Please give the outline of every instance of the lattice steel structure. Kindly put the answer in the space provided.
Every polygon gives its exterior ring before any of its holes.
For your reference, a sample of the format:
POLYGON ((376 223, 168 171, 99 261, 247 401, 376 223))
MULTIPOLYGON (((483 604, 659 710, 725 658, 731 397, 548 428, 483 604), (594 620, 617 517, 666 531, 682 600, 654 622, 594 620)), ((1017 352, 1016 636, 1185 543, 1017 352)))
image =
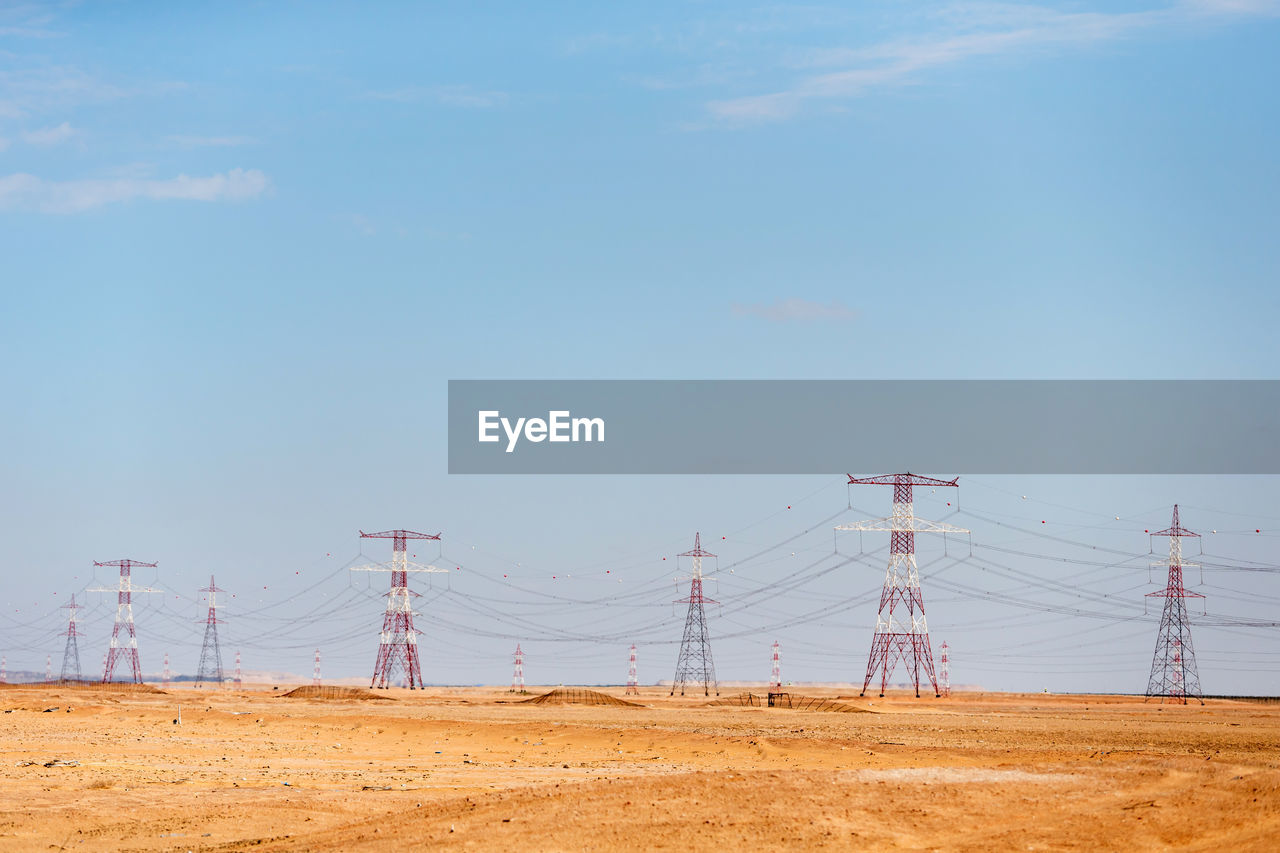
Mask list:
POLYGON ((216 611, 219 606, 216 601, 216 593, 226 591, 216 587, 212 574, 209 586, 198 591, 206 594, 208 606, 203 644, 197 672, 196 687, 201 687, 207 681, 220 686, 225 681, 217 629, 219 621, 216 611))
POLYGON ((949 666, 949 646, 945 641, 940 645, 939 678, 939 692, 942 697, 950 697, 951 693, 949 666))
POLYGON ((393 556, 391 564, 374 564, 351 568, 355 571, 386 572, 391 573, 391 588, 389 593, 371 687, 386 688, 394 683, 396 671, 402 672, 410 689, 423 688, 417 637, 419 633, 413 626, 412 598, 419 596, 408 588, 408 575, 412 573, 444 573, 445 569, 410 562, 407 553, 407 540, 440 540, 440 534, 427 534, 401 529, 369 534, 359 531, 362 539, 393 539, 393 556))
POLYGON ((164 655, 164 663, 162 675, 162 686, 166 688, 170 687, 172 676, 170 665, 169 655, 166 651, 164 655))
POLYGON ((64 682, 71 680, 79 681, 82 677, 78 645, 78 636, 76 616, 76 611, 81 607, 76 602, 73 593, 70 603, 63 608, 69 610, 68 626, 65 634, 66 638, 60 680, 64 682))
POLYGON ((239 688, 243 685, 241 667, 241 652, 237 650, 235 660, 235 667, 233 684, 235 688, 239 688))
POLYGON ((117 588, 96 587, 89 590, 95 592, 117 592, 117 610, 109 646, 104 664, 103 684, 112 681, 117 666, 122 658, 127 660, 133 683, 142 683, 142 679, 137 638, 132 609, 132 595, 136 592, 152 593, 160 591, 150 588, 132 586, 132 568, 155 568, 157 564, 125 559, 104 562, 94 562, 94 567, 119 567, 119 584, 117 588))
POLYGON ((1169 558, 1165 561, 1152 563, 1153 567, 1169 567, 1166 589, 1147 594, 1147 597, 1161 597, 1165 599, 1146 695, 1148 698, 1159 697, 1162 703, 1166 701, 1183 704, 1191 697, 1203 703, 1202 694, 1185 602, 1187 598, 1205 598, 1201 594, 1187 591, 1184 587, 1182 569, 1186 566, 1194 567, 1198 564, 1183 562, 1181 539, 1187 537, 1199 538, 1200 535, 1180 526, 1179 507, 1174 504, 1171 527, 1149 535, 1170 537, 1169 558))
POLYGON ((628 679, 626 689, 624 695, 638 695, 637 654, 636 646, 632 644, 630 651, 628 670, 628 679))
POLYGON ((849 477, 848 484, 893 485, 894 492, 891 517, 857 522, 836 527, 837 531, 887 531, 891 533, 889 561, 863 687, 860 695, 865 695, 867 688, 879 674, 879 695, 883 696, 890 677, 899 661, 903 662, 918 698, 922 674, 939 696, 933 662, 915 552, 915 534, 919 532, 968 534, 969 530, 948 524, 915 518, 913 504, 913 486, 958 487, 958 478, 948 481, 907 473, 861 478, 849 477))
POLYGON ((52 682, 52 672, 51 655, 47 655, 46 662, 46 673, 45 682, 48 683, 52 682))
POLYGON ((320 650, 316 648, 314 658, 313 681, 313 686, 321 686, 320 650))
POLYGON ((772 646, 772 658, 770 684, 770 688, 778 691, 781 687, 780 664, 780 647, 779 642, 775 640, 772 646))
POLYGON ((525 688, 524 669, 524 654, 520 644, 518 643, 513 656, 513 672, 511 688, 509 692, 522 694, 526 692, 525 688))
POLYGON ((0 657, 0 684, 7 683, 7 657, 0 657))
POLYGON ((670 696, 674 695, 677 689, 684 695, 688 684, 702 683, 704 695, 719 694, 706 619, 704 605, 719 603, 705 597, 703 591, 702 558, 717 556, 701 548, 700 533, 696 533, 694 549, 677 555, 692 557, 692 568, 690 593, 687 598, 679 599, 674 603, 689 603, 685 627, 670 696))

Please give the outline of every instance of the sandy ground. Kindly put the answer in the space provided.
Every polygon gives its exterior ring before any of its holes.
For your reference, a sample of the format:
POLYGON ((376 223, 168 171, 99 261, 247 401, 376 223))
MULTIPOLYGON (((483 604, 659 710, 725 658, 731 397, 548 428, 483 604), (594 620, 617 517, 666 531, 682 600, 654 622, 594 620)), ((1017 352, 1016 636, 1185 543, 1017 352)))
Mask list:
MULTIPOLYGON (((1234 848, 1280 850, 1280 706, 1211 700, 1204 706, 1162 706, 1128 698, 976 694, 943 699, 840 699, 864 712, 842 713, 704 706, 701 698, 672 699, 652 687, 641 692, 645 708, 520 705, 498 689, 386 690, 392 701, 302 700, 267 689, 136 694, 72 688, 4 686, 0 699, 0 850, 394 850, 448 847, 482 850, 756 849, 1138 850, 1234 848)), ((837 691, 804 690, 836 699, 837 691)))

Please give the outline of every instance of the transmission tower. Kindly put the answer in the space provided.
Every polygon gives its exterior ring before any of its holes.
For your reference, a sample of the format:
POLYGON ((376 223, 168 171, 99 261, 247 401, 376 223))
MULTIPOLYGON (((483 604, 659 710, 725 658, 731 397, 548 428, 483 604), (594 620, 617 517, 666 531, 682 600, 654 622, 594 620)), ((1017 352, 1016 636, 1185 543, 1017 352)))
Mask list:
POLYGON ((423 688, 417 640, 418 632, 413 626, 412 598, 418 595, 408 589, 408 574, 413 573, 443 573, 448 570, 409 562, 407 552, 407 540, 439 540, 441 536, 398 529, 370 534, 360 531, 360 538, 393 539, 393 557, 390 565, 380 564, 353 567, 353 571, 387 572, 391 573, 391 584, 371 687, 387 688, 394 681, 397 669, 405 674, 409 689, 423 688))
POLYGON ((102 587, 91 588, 90 592, 117 592, 117 610, 111 638, 104 666, 103 683, 112 681, 117 666, 121 658, 128 659, 133 683, 142 683, 142 678, 132 606, 132 593, 137 592, 153 593, 160 590, 133 586, 131 577, 132 567, 155 568, 157 564, 125 559, 105 562, 94 562, 94 567, 119 567, 119 586, 114 589, 102 587))
POLYGON ((945 640, 940 647, 940 663, 938 675, 940 684, 939 689, 941 697, 950 697, 951 693, 949 670, 949 647, 945 640))
POLYGON ((524 655, 518 642, 513 658, 514 665, 512 681, 512 685, 509 692, 522 694, 526 692, 525 687, 524 671, 523 667, 524 663, 524 655))
POLYGON ((626 690, 624 695, 638 695, 637 654, 636 646, 633 643, 630 649, 630 655, 628 669, 628 678, 626 690))
POLYGON ((1170 549, 1167 561, 1153 563, 1152 566, 1168 567, 1167 587, 1163 590, 1147 594, 1147 597, 1163 597, 1165 601, 1146 693, 1147 697, 1160 697, 1161 701, 1186 704, 1188 696, 1197 699, 1203 705, 1201 689, 1185 602, 1187 598, 1205 598, 1200 594, 1186 591, 1183 585, 1182 570, 1184 566, 1197 566, 1182 560, 1181 538, 1200 536, 1180 526, 1178 505, 1174 505, 1171 527, 1150 535, 1170 537, 1170 549))
POLYGON ((0 657, 0 684, 7 683, 7 657, 0 657))
POLYGON ((849 484, 893 485, 894 491, 891 517, 857 522, 836 527, 840 531, 891 531, 890 556, 861 696, 878 673, 880 677, 880 697, 884 695, 889 679, 900 659, 903 663, 919 698, 921 669, 939 696, 932 657, 915 553, 915 536, 916 532, 951 533, 970 533, 965 529, 944 523, 915 518, 913 507, 913 486, 957 487, 957 480, 946 481, 907 473, 861 478, 849 477, 849 484))
POLYGON ((216 611, 218 606, 216 599, 217 593, 226 591, 216 587, 212 574, 209 587, 198 590, 206 594, 208 606, 203 644, 197 672, 197 688, 208 680, 220 686, 223 682, 224 676, 217 629, 219 622, 216 611))
POLYGON ((172 678, 172 673, 170 667, 169 654, 166 652, 164 656, 164 668, 162 674, 162 686, 166 689, 170 687, 172 678))
POLYGON ((238 689, 242 687, 241 658, 240 650, 236 652, 234 682, 234 687, 238 689))
POLYGON ((63 608, 69 610, 68 628, 65 633, 66 639, 60 679, 63 683, 69 680, 80 681, 82 676, 78 647, 78 636, 76 617, 76 611, 81 607, 76 604, 74 593, 70 603, 63 608))
POLYGON ((780 663, 780 647, 779 642, 775 640, 772 646, 772 662, 770 682, 770 688, 774 690, 781 690, 780 663))
POLYGON ((51 655, 47 655, 46 662, 46 674, 45 683, 52 683, 52 674, 51 655))
POLYGON ((689 603, 683 638, 681 644, 671 695, 678 689, 683 696, 687 685, 701 682, 705 694, 709 696, 712 690, 719 696, 704 608, 705 603, 719 603, 704 597, 703 592, 702 558, 717 556, 701 548, 700 533, 695 533, 695 549, 676 555, 692 557, 692 567, 690 595, 674 603, 689 603))
POLYGON ((316 649, 314 659, 313 682, 313 686, 321 686, 321 681, 320 654, 320 650, 316 649))

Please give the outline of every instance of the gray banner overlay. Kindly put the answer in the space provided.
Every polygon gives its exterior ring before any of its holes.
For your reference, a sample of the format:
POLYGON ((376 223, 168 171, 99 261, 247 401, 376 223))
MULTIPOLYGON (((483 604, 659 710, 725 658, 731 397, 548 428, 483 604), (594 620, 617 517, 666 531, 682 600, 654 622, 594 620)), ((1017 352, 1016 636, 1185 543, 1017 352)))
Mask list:
POLYGON ((1280 474, 1280 380, 1115 381, 967 380, 450 380, 448 391, 449 473, 454 474, 814 474, 915 471, 935 474, 1280 474), (489 441, 480 441, 482 411, 487 419, 489 441))

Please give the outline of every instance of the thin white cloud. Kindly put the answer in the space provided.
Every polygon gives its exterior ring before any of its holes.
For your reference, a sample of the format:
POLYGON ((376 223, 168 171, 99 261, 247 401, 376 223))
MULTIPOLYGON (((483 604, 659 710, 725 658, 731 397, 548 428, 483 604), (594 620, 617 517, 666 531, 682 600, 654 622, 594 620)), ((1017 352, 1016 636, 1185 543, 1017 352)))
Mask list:
POLYGON ((192 177, 184 174, 170 179, 152 179, 129 177, 51 181, 26 173, 17 173, 0 177, 0 210, 33 210, 38 212, 67 214, 88 211, 105 205, 138 199, 157 200, 181 200, 209 202, 246 200, 261 195, 269 188, 269 181, 262 171, 238 169, 205 177, 192 177))
POLYGON ((32 114, 42 114, 57 110, 63 111, 84 104, 103 103, 128 97, 163 94, 184 89, 186 84, 178 82, 162 82, 141 84, 125 87, 104 81, 71 66, 53 66, 0 71, 0 117, 18 118, 32 114))
POLYGON ((187 135, 171 135, 164 138, 168 144, 185 148, 208 147, 234 147, 255 144, 257 140, 247 136, 209 136, 187 135))
POLYGON ((937 15, 948 23, 948 30, 921 38, 894 40, 859 48, 816 49, 791 59, 792 66, 840 68, 804 77, 777 92, 710 101, 706 107, 714 119, 736 123, 774 121, 795 115, 810 101, 852 99, 882 88, 917 83, 922 71, 956 64, 976 57, 1001 55, 1041 48, 1082 47, 1116 40, 1166 27, 1280 14, 1280 0, 1187 0, 1168 7, 1132 12, 1063 12, 1043 7, 990 3, 956 4, 937 15))
POLYGON ((858 313, 837 300, 825 303, 798 298, 791 298, 771 303, 735 303, 730 307, 734 316, 752 316, 779 323, 796 322, 831 321, 847 322, 856 319, 858 313))
POLYGON ((367 99, 403 103, 435 102, 443 105, 468 108, 489 108, 502 105, 509 99, 506 92, 487 90, 480 90, 463 85, 451 86, 407 87, 393 90, 373 91, 364 94, 367 99))
POLYGON ((66 121, 56 126, 23 132, 21 137, 26 144, 45 147, 60 144, 76 136, 79 132, 66 121))

